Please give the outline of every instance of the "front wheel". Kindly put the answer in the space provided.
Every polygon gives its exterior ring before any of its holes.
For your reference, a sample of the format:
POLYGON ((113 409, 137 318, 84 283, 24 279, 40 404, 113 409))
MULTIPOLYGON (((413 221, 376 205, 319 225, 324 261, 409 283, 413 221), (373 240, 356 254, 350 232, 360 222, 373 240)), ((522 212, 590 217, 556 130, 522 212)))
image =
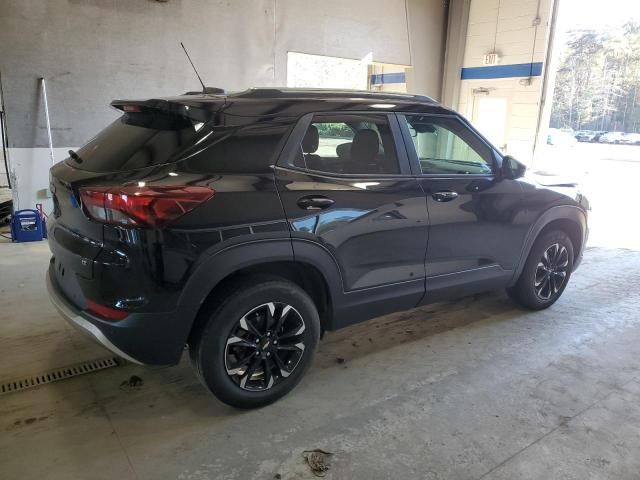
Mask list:
POLYGON ((320 323, 316 307, 306 292, 293 283, 273 278, 247 278, 227 289, 202 312, 202 326, 189 347, 192 362, 205 386, 222 401, 237 408, 253 408, 270 404, 283 396, 296 386, 311 363, 319 341, 320 323))
POLYGON ((560 230, 553 230, 544 234, 536 240, 526 261, 525 266, 515 286, 507 290, 509 296, 525 307, 536 310, 547 308, 557 301, 566 287, 570 278, 573 267, 574 254, 573 245, 567 234, 560 230))

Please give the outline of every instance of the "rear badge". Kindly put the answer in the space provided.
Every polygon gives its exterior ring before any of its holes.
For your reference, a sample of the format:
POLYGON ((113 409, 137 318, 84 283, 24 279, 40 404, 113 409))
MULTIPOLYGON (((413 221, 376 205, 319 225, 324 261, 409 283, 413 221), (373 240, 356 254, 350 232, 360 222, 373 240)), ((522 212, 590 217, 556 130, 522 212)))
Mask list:
POLYGON ((82 258, 81 261, 82 266, 84 267, 88 266, 89 262, 90 261, 86 258, 82 258))

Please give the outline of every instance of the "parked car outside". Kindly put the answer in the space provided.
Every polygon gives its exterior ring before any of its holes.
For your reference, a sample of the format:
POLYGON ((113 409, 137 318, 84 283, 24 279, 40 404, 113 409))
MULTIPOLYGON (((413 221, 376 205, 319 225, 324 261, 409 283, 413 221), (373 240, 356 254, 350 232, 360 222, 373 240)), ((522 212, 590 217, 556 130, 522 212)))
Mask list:
POLYGON ((621 139, 619 143, 623 144, 632 145, 639 145, 640 143, 640 134, 638 133, 625 133, 622 139, 621 139))
POLYGON ((599 139, 600 143, 616 144, 622 143, 626 135, 622 132, 606 132, 608 133, 602 135, 599 139))
POLYGON ((559 147, 574 147, 577 143, 576 137, 575 139, 573 135, 559 129, 553 128, 549 128, 547 134, 547 144, 559 147))
POLYGON ((574 138, 579 142, 593 142, 597 134, 597 132, 587 130, 583 130, 575 133, 574 138))
POLYGON ((55 306, 70 323, 119 356, 137 364, 176 365, 186 345, 199 379, 223 402, 243 409, 272 403, 295 387, 310 365, 323 332, 338 329, 374 317, 446 299, 504 288, 515 301, 530 309, 545 309, 558 300, 581 260, 587 235, 588 201, 571 182, 525 176, 525 165, 499 152, 460 115, 423 96, 352 91, 253 89, 241 93, 197 94, 164 99, 111 102, 123 114, 86 145, 50 170, 54 209, 49 221, 49 245, 53 254, 47 275, 48 292, 55 306))

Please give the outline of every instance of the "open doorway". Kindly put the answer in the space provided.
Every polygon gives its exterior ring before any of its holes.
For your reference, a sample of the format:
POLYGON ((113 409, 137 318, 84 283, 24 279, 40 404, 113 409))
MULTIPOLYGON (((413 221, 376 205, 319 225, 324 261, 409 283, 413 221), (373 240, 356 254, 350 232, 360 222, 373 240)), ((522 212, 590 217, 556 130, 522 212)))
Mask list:
POLYGON ((474 91, 472 120, 474 124, 492 143, 503 151, 507 151, 506 137, 509 114, 509 96, 508 92, 501 89, 497 90, 480 89, 474 91))
POLYGON ((590 220, 591 231, 589 245, 594 246, 617 247, 640 249, 640 225, 635 220, 637 214, 631 209, 635 201, 637 180, 640 176, 640 3, 626 0, 610 0, 604 9, 601 0, 562 0, 558 12, 553 67, 554 85, 546 94, 551 106, 547 119, 542 125, 534 165, 536 170, 556 173, 576 179, 580 182, 592 205, 590 220))

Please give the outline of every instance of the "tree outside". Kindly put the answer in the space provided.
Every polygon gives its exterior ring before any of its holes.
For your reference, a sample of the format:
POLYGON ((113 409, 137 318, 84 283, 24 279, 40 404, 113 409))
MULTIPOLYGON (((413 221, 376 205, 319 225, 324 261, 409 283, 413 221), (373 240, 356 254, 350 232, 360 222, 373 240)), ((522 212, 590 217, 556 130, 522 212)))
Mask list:
POLYGON ((640 22, 632 19, 619 26, 602 26, 598 28, 575 28, 567 31, 565 47, 561 54, 556 80, 550 126, 557 128, 569 128, 576 130, 617 131, 632 133, 640 133, 640 22))

